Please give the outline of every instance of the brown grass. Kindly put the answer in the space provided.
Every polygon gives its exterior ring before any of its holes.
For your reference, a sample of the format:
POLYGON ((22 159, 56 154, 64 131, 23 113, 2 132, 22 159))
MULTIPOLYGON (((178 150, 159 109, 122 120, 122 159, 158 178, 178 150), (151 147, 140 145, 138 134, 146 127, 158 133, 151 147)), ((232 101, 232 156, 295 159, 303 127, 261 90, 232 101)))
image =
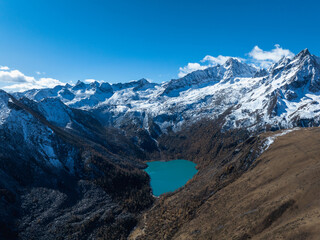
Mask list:
MULTIPOLYGON (((227 181, 212 180, 209 176, 209 171, 202 169, 192 183, 172 196, 161 198, 153 209, 146 214, 147 227, 138 239, 237 239, 319 239, 320 231, 320 128, 310 128, 292 132, 284 136, 279 137, 271 147, 256 160, 254 166, 231 179, 229 175, 240 170, 236 163, 241 161, 241 157, 233 163, 234 169, 228 165, 220 170, 225 172, 227 181), (208 199, 202 199, 205 195, 208 199)), ((222 174, 219 171, 211 174, 222 174)), ((262 138, 269 134, 263 134, 262 138)))

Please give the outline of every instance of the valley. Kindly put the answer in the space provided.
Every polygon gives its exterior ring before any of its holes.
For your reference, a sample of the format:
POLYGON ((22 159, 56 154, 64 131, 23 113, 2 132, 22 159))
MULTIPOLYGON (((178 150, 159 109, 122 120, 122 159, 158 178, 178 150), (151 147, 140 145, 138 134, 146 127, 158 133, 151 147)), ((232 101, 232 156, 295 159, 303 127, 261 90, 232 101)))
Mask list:
POLYGON ((102 82, 67 84, 49 88, 10 93, 0 90, 0 238, 11 239, 128 239, 270 239, 270 235, 282 239, 315 239, 319 234, 319 162, 320 88, 320 59, 306 49, 291 58, 283 58, 265 70, 231 57, 223 64, 192 72, 183 77, 159 84, 143 79, 126 83, 111 84, 102 82), (150 161, 172 160, 186 159, 197 165, 197 172, 184 186, 154 198, 150 184, 150 177, 145 171, 150 161))
MULTIPOLYGON (((131 239, 244 239, 318 239, 319 235, 320 213, 320 197, 319 193, 320 169, 319 149, 320 139, 320 128, 308 128, 306 129, 299 129, 278 137, 268 150, 259 156, 251 166, 245 171, 241 171, 239 167, 234 167, 228 164, 215 172, 211 169, 200 169, 199 175, 183 189, 175 193, 162 196, 156 202, 154 207, 145 213, 144 217, 141 221, 141 226, 144 226, 143 231, 138 227, 131 235, 131 239)), ((275 133, 263 133, 260 138, 271 136, 275 133)))

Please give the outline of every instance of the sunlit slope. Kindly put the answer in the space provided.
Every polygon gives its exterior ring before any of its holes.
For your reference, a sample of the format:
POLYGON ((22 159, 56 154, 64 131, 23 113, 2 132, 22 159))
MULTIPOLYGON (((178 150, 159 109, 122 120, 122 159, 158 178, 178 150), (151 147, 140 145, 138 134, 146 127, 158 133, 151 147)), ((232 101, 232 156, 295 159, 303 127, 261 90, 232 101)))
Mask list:
POLYGON ((320 128, 311 128, 294 131, 283 136, 277 138, 270 148, 257 159, 257 166, 245 173, 234 182, 221 190, 206 201, 198 210, 195 218, 186 224, 175 234, 174 239, 291 239, 319 239, 320 231, 320 128))

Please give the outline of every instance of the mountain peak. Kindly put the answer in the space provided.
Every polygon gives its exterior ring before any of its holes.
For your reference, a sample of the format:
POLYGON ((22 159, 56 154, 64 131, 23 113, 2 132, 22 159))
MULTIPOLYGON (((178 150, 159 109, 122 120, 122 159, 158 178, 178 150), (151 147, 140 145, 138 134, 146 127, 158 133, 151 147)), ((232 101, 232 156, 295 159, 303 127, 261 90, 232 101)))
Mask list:
POLYGON ((99 87, 100 83, 97 81, 93 81, 95 82, 91 82, 90 85, 92 88, 96 88, 99 87))
POLYGON ((137 81, 144 84, 149 83, 150 83, 147 79, 143 78, 142 78, 139 80, 137 81))
POLYGON ((223 66, 227 69, 234 68, 240 68, 248 64, 241 62, 239 59, 231 57, 221 66, 223 66))
POLYGON ((234 77, 253 77, 257 70, 251 66, 243 62, 236 58, 230 58, 224 63, 223 67, 227 68, 226 69, 225 78, 228 79, 234 77))
POLYGON ((3 95, 1 94, 5 95, 3 94, 7 95, 7 92, 1 89, 0 90, 0 94, 3 95))
POLYGON ((76 84, 75 83, 75 87, 74 85, 72 89, 75 90, 85 89, 86 88, 86 84, 83 82, 79 80, 78 80, 76 84))
POLYGON ((76 86, 81 84, 84 83, 80 80, 79 79, 75 85, 76 85, 76 86))
POLYGON ((224 65, 229 66, 231 64, 238 63, 242 62, 240 61, 236 58, 230 57, 224 64, 224 65))
POLYGON ((305 48, 305 49, 300 52, 302 52, 306 54, 310 55, 310 53, 308 49, 309 48, 305 48))
POLYGON ((150 83, 147 79, 143 78, 140 78, 142 79, 130 81, 129 83, 134 84, 140 84, 138 85, 142 84, 146 84, 150 83))
POLYGON ((100 85, 99 89, 104 92, 113 92, 112 86, 107 82, 102 82, 100 85))
POLYGON ((303 50, 297 54, 295 58, 304 58, 306 56, 311 56, 310 52, 309 52, 308 48, 307 48, 303 50))
MULTIPOLYGON (((5 91, 1 89, 0 90, 0 100, 8 99, 9 98, 9 94, 5 91)), ((0 105, 1 106, 1 103, 0 105)), ((1 108, 0 109, 1 111, 1 108)))

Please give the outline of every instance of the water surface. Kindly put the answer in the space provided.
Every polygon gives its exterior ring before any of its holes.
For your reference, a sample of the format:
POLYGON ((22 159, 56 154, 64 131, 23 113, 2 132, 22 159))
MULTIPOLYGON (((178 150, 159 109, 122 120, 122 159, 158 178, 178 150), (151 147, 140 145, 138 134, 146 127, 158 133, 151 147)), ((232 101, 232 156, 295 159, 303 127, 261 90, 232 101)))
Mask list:
POLYGON ((151 185, 154 196, 158 196, 164 193, 172 192, 181 187, 185 185, 189 179, 190 179, 197 173, 196 164, 190 161, 184 160, 172 160, 167 162, 163 161, 155 161, 146 163, 148 166, 145 170, 149 175, 151 179, 151 185))

